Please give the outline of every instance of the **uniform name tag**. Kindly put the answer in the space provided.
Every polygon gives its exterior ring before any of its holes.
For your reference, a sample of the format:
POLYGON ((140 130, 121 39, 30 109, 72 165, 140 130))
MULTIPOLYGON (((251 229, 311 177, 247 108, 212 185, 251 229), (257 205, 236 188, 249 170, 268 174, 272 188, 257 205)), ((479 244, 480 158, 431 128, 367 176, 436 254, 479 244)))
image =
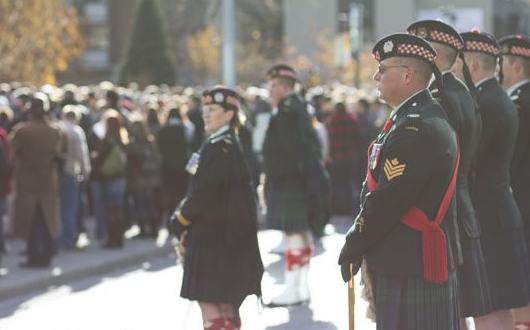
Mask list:
POLYGON ((373 170, 377 166, 381 148, 383 144, 375 143, 372 148, 371 154, 370 157, 368 164, 369 168, 373 170))
POLYGON ((193 153, 188 162, 186 166, 186 171, 192 175, 193 175, 196 173, 199 163, 200 158, 200 154, 196 152, 194 153, 193 153))

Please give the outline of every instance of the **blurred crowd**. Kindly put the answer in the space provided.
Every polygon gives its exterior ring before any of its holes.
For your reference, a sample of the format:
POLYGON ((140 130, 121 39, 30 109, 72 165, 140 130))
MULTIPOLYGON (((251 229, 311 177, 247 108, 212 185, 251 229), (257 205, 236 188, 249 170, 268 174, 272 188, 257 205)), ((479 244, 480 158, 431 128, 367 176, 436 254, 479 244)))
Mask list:
MULTIPOLYGON (((6 253, 6 236, 27 240, 28 261, 20 266, 35 268, 48 267, 54 255, 63 250, 83 250, 78 241, 81 233, 93 238, 92 243, 109 249, 122 248, 124 232, 136 224, 138 237, 155 238, 166 220, 187 193, 188 175, 184 168, 191 154, 199 149, 205 138, 201 104, 202 87, 147 86, 144 90, 133 84, 123 88, 104 81, 94 86, 67 85, 60 87, 45 85, 39 89, 17 83, 0 85, 0 248, 6 253), (92 219, 96 222, 93 227, 85 224, 92 219), (95 228, 94 232, 87 233, 87 228, 95 228)), ((352 216, 358 212, 358 197, 365 174, 367 146, 376 136, 388 115, 387 106, 379 101, 375 90, 360 90, 349 85, 318 86, 301 92, 309 103, 308 110, 319 138, 322 154, 332 182, 332 214, 352 216)), ((238 88, 241 99, 243 126, 239 133, 246 158, 257 189, 262 182, 261 151, 271 112, 268 89, 259 87, 238 88)))

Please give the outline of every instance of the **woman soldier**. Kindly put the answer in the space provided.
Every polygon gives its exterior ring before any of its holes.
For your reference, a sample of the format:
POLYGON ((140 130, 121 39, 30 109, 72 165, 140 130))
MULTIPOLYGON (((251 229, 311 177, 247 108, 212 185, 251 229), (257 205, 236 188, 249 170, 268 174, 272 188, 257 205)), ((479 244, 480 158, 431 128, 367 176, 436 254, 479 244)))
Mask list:
POLYGON ((192 300, 197 300, 201 309, 205 330, 233 330, 240 329, 241 323, 238 310, 246 296, 254 294, 261 296, 261 280, 264 270, 259 251, 257 239, 256 197, 239 140, 236 134, 239 123, 238 111, 240 106, 237 93, 225 86, 218 86, 204 92, 203 97, 205 129, 209 136, 198 152, 193 154, 186 168, 191 175, 190 186, 186 197, 177 208, 170 220, 170 226, 185 250, 183 264, 184 272, 181 293, 182 297, 192 300))

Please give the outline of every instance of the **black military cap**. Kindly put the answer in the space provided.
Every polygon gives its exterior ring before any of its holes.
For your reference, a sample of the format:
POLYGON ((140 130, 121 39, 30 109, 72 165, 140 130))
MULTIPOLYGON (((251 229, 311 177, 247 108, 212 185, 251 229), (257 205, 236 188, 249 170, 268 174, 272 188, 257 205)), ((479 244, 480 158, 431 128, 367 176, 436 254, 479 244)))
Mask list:
POLYGON ((502 55, 519 56, 525 58, 530 59, 530 38, 525 36, 519 35, 512 35, 501 38, 498 42, 501 48, 502 55))
POLYGON ((237 110, 240 108, 239 95, 233 90, 225 86, 221 85, 217 85, 210 89, 203 91, 202 101, 203 105, 217 104, 227 109, 237 110))
POLYGON ((440 20, 421 20, 411 24, 407 29, 410 34, 414 34, 431 42, 435 42, 446 45, 456 50, 463 62, 463 73, 466 86, 471 93, 474 99, 476 100, 476 93, 474 84, 466 62, 462 52, 464 48, 464 41, 461 35, 451 26, 440 20))
POLYGON ((428 41, 436 42, 447 45, 459 51, 463 48, 464 42, 461 36, 454 28, 440 20, 421 20, 413 23, 407 28, 408 33, 418 36, 428 41))
POLYGON ((284 64, 277 64, 272 67, 267 71, 267 75, 268 79, 281 78, 294 79, 292 80, 299 81, 298 76, 296 72, 291 66, 284 64))
POLYGON ((428 42, 421 38, 414 35, 402 33, 392 34, 382 38, 377 42, 373 48, 372 53, 375 59, 379 62, 387 58, 396 57, 410 57, 419 59, 433 65, 437 54, 435 50, 428 42))
POLYGON ((479 52, 494 56, 496 57, 500 55, 500 46, 492 35, 488 33, 482 32, 478 29, 474 29, 470 32, 460 33, 465 43, 464 47, 464 51, 469 52, 479 52))

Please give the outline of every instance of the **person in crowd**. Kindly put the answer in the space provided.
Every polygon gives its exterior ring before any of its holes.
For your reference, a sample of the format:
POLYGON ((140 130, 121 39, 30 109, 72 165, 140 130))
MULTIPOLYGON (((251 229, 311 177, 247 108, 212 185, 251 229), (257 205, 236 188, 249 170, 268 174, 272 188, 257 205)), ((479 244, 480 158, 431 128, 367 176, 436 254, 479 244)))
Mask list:
POLYGON ((140 230, 139 237, 157 237, 159 226, 161 222, 161 212, 156 209, 155 198, 155 192, 161 183, 160 170, 161 158, 154 137, 148 133, 145 124, 141 121, 137 120, 131 122, 130 131, 130 141, 128 149, 128 169, 127 173, 129 188, 133 197, 134 209, 133 213, 137 219, 140 230))
POLYGON ((60 201, 59 188, 59 174, 63 163, 65 150, 65 142, 62 131, 46 117, 49 110, 49 101, 46 95, 36 92, 30 99, 28 112, 29 120, 14 127, 10 137, 14 160, 13 186, 14 192, 11 208, 11 219, 14 236, 27 240, 27 261, 20 264, 21 267, 38 268, 46 268, 50 266, 55 252, 54 240, 60 235, 60 222, 59 205, 60 201))
POLYGON ((62 129, 66 138, 66 151, 63 169, 60 179, 61 211, 61 233, 58 242, 59 247, 65 249, 78 249, 77 242, 79 233, 77 225, 78 221, 77 217, 78 213, 81 190, 81 182, 88 179, 91 169, 86 136, 82 128, 78 124, 81 118, 81 111, 77 105, 68 104, 63 107, 61 111, 61 119, 62 129))
POLYGON ((351 215, 358 213, 358 189, 355 188, 361 183, 356 182, 359 157, 365 157, 365 152, 361 152, 361 133, 356 114, 348 113, 344 103, 340 102, 335 105, 335 110, 327 119, 325 123, 329 133, 330 151, 329 163, 328 167, 330 171, 332 191, 332 214, 339 215, 351 215))
POLYGON ((256 198, 247 164, 236 132, 239 125, 239 98, 236 92, 223 86, 217 86, 205 92, 203 97, 205 130, 209 135, 197 153, 193 154, 186 167, 191 176, 189 193, 177 208, 170 220, 170 227, 179 240, 182 247, 184 272, 182 283, 181 296, 188 299, 199 301, 205 330, 233 330, 242 328, 239 313, 239 307, 248 295, 261 295, 261 279, 264 271, 257 240, 256 198))
POLYGON ((106 243, 101 247, 108 248, 122 248, 124 229, 123 208, 126 180, 127 147, 129 140, 127 132, 122 123, 120 114, 116 110, 108 109, 102 119, 105 124, 105 134, 99 138, 96 133, 91 136, 90 143, 90 153, 92 173, 91 174, 91 186, 94 199, 94 211, 96 219, 96 231, 98 239, 107 239, 106 243))
POLYGON ((195 95, 191 95, 188 99, 187 104, 188 109, 186 115, 191 122, 195 127, 193 140, 191 146, 192 152, 196 152, 201 146, 204 139, 205 132, 204 129, 204 123, 202 115, 201 101, 199 97, 195 95))
POLYGON ((194 124, 186 125, 182 118, 178 107, 174 107, 169 112, 164 126, 162 126, 156 138, 158 149, 161 155, 161 177, 164 201, 164 210, 167 215, 171 215, 177 206, 185 196, 188 186, 189 175, 185 169, 187 160, 191 154, 191 144, 193 140, 194 124))

